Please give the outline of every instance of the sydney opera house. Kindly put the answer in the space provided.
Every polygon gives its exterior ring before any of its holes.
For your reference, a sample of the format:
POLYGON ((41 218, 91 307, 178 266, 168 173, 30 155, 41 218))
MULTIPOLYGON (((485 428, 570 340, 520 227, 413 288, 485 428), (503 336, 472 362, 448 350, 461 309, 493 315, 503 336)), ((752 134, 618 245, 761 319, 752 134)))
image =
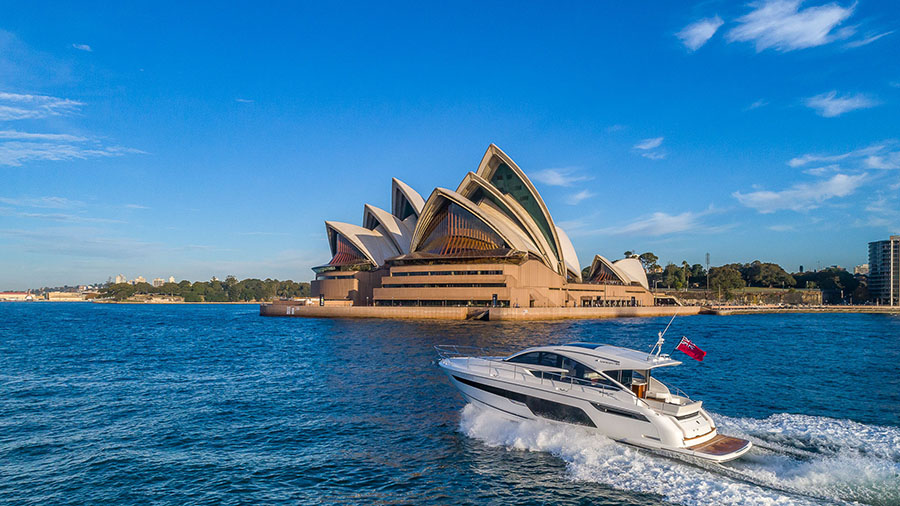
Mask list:
POLYGON ((612 262, 596 254, 585 279, 574 248, 566 233, 556 225, 539 193, 524 172, 498 147, 491 144, 475 172, 469 172, 455 190, 435 188, 427 199, 396 178, 392 180, 390 212, 368 204, 364 206, 362 226, 330 221, 325 222, 332 257, 328 264, 314 268, 316 277, 311 286, 313 295, 335 303, 384 306, 479 306, 524 307, 645 306, 655 302, 639 259, 627 258, 612 262))

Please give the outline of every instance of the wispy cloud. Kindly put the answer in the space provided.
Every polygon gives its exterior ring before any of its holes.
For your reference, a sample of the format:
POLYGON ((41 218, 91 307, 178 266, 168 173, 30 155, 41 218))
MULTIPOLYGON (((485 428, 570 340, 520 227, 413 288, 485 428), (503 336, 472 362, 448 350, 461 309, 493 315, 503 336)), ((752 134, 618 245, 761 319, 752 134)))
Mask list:
POLYGON ((769 103, 768 101, 763 99, 759 99, 754 102, 745 108, 744 111, 748 111, 760 108, 768 105, 769 103))
POLYGON ((733 225, 722 225, 714 226, 705 222, 704 217, 720 211, 711 207, 701 212, 695 212, 689 211, 674 215, 663 212, 656 212, 641 217, 627 224, 608 227, 593 232, 605 235, 626 235, 659 236, 680 233, 716 233, 733 228, 733 225))
POLYGON ((890 148, 897 143, 889 140, 868 146, 867 147, 836 155, 806 154, 793 158, 788 161, 788 166, 796 168, 812 163, 831 163, 838 162, 849 159, 863 159, 870 156, 888 152, 890 148))
POLYGON ((127 203, 124 207, 128 209, 145 210, 150 209, 150 207, 132 203, 128 204, 127 203))
POLYGON ((651 151, 653 152, 647 152, 641 153, 641 156, 653 160, 660 160, 665 158, 667 153, 661 152, 651 151))
POLYGON ((796 228, 792 225, 782 224, 775 224, 777 225, 772 225, 768 227, 766 227, 770 230, 778 232, 783 232, 794 231, 795 229, 796 228))
POLYGON ((845 47, 850 48, 856 48, 867 45, 880 39, 883 37, 893 34, 894 30, 886 32, 869 36, 862 39, 854 40, 849 42, 845 44, 845 47))
POLYGON ((632 147, 637 150, 641 156, 653 160, 660 160, 666 158, 666 153, 662 151, 654 151, 662 145, 664 137, 658 137, 654 138, 643 139, 632 147))
POLYGON ((716 32, 723 24, 723 20, 718 16, 713 16, 715 17, 702 19, 687 26, 679 32, 676 35, 690 51, 695 51, 704 45, 716 32))
POLYGON ((558 186, 567 187, 579 182, 585 181, 591 179, 587 176, 575 174, 576 169, 570 168, 549 168, 534 173, 532 178, 540 182, 552 186, 558 186))
POLYGON ((649 150, 654 149, 660 146, 664 142, 664 137, 658 137, 652 138, 645 139, 641 141, 634 145, 634 149, 645 150, 649 150))
POLYGON ((78 50, 89 52, 93 51, 90 45, 84 44, 72 43, 72 47, 78 50))
POLYGON ((881 154, 875 154, 867 156, 864 160, 865 166, 872 169, 885 169, 887 170, 900 168, 900 151, 894 151, 881 154))
POLYGON ((26 119, 36 119, 75 113, 84 103, 72 100, 49 96, 0 92, 0 121, 6 121, 26 119))
POLYGON ((84 202, 68 199, 63 197, 52 196, 36 197, 22 197, 16 198, 4 197, 0 197, 0 203, 17 207, 37 208, 58 209, 69 209, 82 207, 85 205, 84 202))
POLYGON ((874 107, 880 103, 862 94, 851 94, 838 96, 836 90, 805 99, 805 104, 810 108, 816 110, 819 115, 825 117, 836 117, 850 111, 874 107))
POLYGON ((33 134, 25 133, 26 136, 38 136, 31 140, 0 141, 0 165, 21 167, 25 162, 45 160, 57 161, 98 157, 115 157, 130 154, 144 154, 142 150, 120 146, 102 146, 97 141, 81 138, 64 139, 57 140, 52 138, 48 139, 40 137, 55 134, 33 134))
POLYGON ((87 216, 80 214, 57 212, 38 212, 22 211, 5 208, 0 208, 0 216, 45 220, 57 222, 72 223, 125 223, 124 221, 110 218, 99 218, 87 216))
POLYGON ((752 208, 763 214, 772 213, 781 210, 806 211, 817 207, 828 199, 848 196, 855 192, 863 183, 867 175, 863 174, 853 175, 837 174, 829 179, 811 183, 804 183, 796 184, 787 189, 779 191, 760 190, 747 193, 736 192, 732 194, 742 205, 752 208))
POLYGON ((594 196, 595 194, 587 190, 583 190, 569 196, 566 201, 570 205, 577 205, 584 200, 594 196))
POLYGON ((236 98, 235 101, 241 103, 254 103, 255 101, 251 99, 240 98, 236 98))
POLYGON ((754 9, 737 20, 738 26, 729 31, 727 37, 729 41, 754 42, 758 53, 770 48, 783 52, 823 45, 834 41, 852 36, 853 28, 843 29, 834 33, 834 29, 853 14, 856 3, 846 8, 834 3, 800 9, 801 0, 766 0, 750 4, 754 9))

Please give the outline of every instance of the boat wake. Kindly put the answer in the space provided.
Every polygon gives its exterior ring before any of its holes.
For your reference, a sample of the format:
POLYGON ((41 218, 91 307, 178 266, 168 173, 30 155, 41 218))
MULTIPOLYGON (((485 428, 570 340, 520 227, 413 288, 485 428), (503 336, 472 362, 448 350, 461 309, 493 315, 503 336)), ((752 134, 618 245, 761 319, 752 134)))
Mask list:
POLYGON ((696 465, 664 457, 623 445, 580 427, 533 420, 518 421, 510 420, 499 413, 469 404, 463 409, 460 427, 462 432, 491 446, 518 450, 548 452, 565 461, 570 479, 601 483, 621 490, 657 494, 669 501, 684 504, 810 504, 855 502, 877 505, 900 504, 900 428, 865 425, 850 421, 803 415, 777 414, 765 419, 735 418, 713 415, 723 433, 751 439, 756 447, 742 458, 724 465, 710 464, 696 465))

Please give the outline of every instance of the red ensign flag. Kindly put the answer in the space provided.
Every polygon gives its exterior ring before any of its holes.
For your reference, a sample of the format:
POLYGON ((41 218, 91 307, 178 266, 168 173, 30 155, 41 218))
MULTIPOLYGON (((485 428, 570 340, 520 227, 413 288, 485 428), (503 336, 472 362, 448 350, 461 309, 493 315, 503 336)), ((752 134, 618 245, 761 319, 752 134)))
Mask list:
POLYGON ((690 341, 684 337, 682 337, 681 341, 676 349, 699 361, 703 361, 705 355, 707 353, 695 345, 690 341))

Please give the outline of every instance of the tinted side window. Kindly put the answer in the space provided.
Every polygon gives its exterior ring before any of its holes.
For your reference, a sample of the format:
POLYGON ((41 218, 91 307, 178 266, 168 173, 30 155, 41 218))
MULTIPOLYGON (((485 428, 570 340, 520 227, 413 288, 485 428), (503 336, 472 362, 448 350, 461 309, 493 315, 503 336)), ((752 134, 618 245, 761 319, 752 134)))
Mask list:
POLYGON ((554 353, 546 352, 541 352, 540 365, 552 367, 560 367, 560 356, 554 353))
POLYGON ((517 356, 508 360, 508 362, 536 365, 540 364, 540 352, 531 352, 521 355, 517 356))

